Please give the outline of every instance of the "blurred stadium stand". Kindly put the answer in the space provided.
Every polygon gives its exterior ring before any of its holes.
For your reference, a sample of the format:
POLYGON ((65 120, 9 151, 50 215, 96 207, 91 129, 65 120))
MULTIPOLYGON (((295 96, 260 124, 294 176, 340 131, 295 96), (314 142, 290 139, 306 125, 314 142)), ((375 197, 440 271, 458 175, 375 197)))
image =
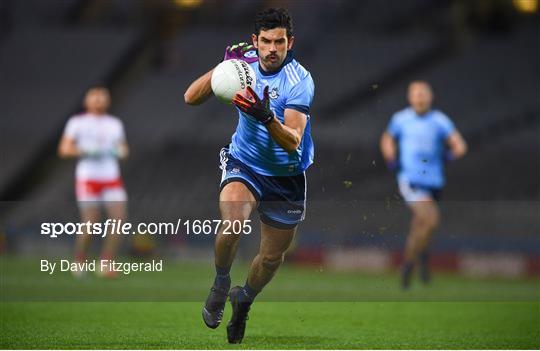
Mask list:
MULTIPOLYGON (((448 184, 445 199, 469 205, 475 201, 489 203, 486 211, 511 207, 513 202, 525 203, 519 228, 532 228, 524 233, 505 233, 530 237, 539 234, 537 213, 540 193, 540 70, 539 15, 518 15, 509 2, 491 1, 484 9, 475 1, 318 1, 295 1, 286 5, 294 16, 297 58, 315 77, 316 95, 312 112, 317 161, 308 173, 310 202, 328 205, 351 201, 383 202, 396 194, 395 182, 384 166, 378 150, 378 140, 392 114, 406 105, 405 92, 408 81, 422 77, 434 85, 437 106, 453 118, 469 143, 471 153, 463 160, 448 166, 448 184)), ((232 109, 213 100, 196 108, 183 104, 183 93, 191 81, 220 61, 226 45, 250 39, 252 15, 260 8, 286 2, 208 1, 53 1, 54 7, 37 0, 0 1, 0 15, 8 24, 0 26, 0 92, 7 100, 6 118, 1 118, 2 146, 1 199, 41 202, 73 201, 73 163, 60 161, 55 156, 56 144, 67 117, 78 110, 84 90, 93 84, 105 83, 113 89, 113 112, 124 120, 132 153, 123 170, 135 218, 150 218, 165 208, 176 214, 216 213, 219 175, 218 150, 229 141, 237 120, 232 109)), ((475 234, 475 224, 489 232, 499 226, 493 221, 494 211, 464 222, 458 216, 442 231, 475 234)), ((26 206, 9 206, 9 221, 21 221, 43 211, 38 205, 33 212, 26 206)), ((325 217, 312 215, 307 231, 318 227, 325 217)), ((350 231, 359 226, 343 216, 350 231)), ((67 218, 75 212, 65 212, 67 218)))

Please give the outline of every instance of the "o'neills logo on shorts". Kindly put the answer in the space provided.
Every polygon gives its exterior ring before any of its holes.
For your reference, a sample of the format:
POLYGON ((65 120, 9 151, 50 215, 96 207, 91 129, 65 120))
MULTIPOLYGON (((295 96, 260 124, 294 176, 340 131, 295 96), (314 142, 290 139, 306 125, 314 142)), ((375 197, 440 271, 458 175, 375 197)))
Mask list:
POLYGON ((297 209, 299 210, 288 210, 287 213, 290 214, 300 214, 304 211, 297 209))

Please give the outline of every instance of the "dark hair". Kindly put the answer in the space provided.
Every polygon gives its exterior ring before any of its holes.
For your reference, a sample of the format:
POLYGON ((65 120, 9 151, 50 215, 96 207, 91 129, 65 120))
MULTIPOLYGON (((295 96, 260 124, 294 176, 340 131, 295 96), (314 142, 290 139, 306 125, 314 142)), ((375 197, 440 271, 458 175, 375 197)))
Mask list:
POLYGON ((254 34, 259 35, 261 30, 268 30, 276 28, 285 28, 287 33, 287 37, 293 36, 293 26, 292 19, 287 10, 283 8, 268 8, 256 14, 255 20, 255 29, 254 34))

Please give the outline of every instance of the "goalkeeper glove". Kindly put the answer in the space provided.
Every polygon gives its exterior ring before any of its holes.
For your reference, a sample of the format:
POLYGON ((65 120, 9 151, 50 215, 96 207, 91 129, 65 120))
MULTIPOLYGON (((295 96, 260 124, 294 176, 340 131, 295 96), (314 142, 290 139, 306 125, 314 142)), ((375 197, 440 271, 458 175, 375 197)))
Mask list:
POLYGON ((90 158, 97 159, 102 157, 103 156, 103 152, 100 148, 93 146, 87 146, 80 148, 80 151, 81 157, 86 158, 90 158))
POLYGON ((119 148, 115 147, 108 148, 106 149, 90 147, 86 147, 81 150, 81 156, 86 158, 90 158, 97 159, 108 157, 116 158, 120 158, 120 152, 119 148))
POLYGON ((246 90, 251 97, 251 100, 239 94, 236 94, 232 102, 236 106, 243 112, 248 114, 256 119, 264 125, 268 125, 274 118, 274 114, 270 108, 269 87, 267 86, 264 88, 263 97, 261 100, 249 85, 246 90))
POLYGON ((257 52, 253 45, 243 42, 231 46, 227 46, 223 60, 224 61, 232 59, 239 59, 244 61, 248 63, 252 63, 258 61, 257 52))

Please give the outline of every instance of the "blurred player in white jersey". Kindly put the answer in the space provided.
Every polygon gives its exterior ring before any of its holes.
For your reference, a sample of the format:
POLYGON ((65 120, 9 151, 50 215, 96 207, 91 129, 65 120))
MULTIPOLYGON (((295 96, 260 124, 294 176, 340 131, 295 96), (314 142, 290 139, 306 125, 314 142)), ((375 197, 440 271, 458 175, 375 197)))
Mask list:
MULTIPOLYGON (((109 219, 126 220, 127 211, 126 206, 127 196, 120 173, 118 159, 125 159, 128 155, 129 151, 122 122, 116 117, 109 115, 110 95, 108 89, 101 87, 93 87, 87 93, 84 100, 85 112, 71 117, 68 121, 59 145, 58 154, 63 158, 78 158, 75 179, 75 190, 81 216, 81 220, 84 224, 89 221, 93 223, 101 222, 101 208, 103 205, 109 219)), ((116 256, 120 240, 120 234, 108 234, 101 252, 101 259, 112 259, 116 256)), ((85 261, 90 243, 91 234, 76 235, 75 254, 75 260, 79 262, 85 261)), ((114 277, 116 272, 97 272, 107 277, 114 277)))

